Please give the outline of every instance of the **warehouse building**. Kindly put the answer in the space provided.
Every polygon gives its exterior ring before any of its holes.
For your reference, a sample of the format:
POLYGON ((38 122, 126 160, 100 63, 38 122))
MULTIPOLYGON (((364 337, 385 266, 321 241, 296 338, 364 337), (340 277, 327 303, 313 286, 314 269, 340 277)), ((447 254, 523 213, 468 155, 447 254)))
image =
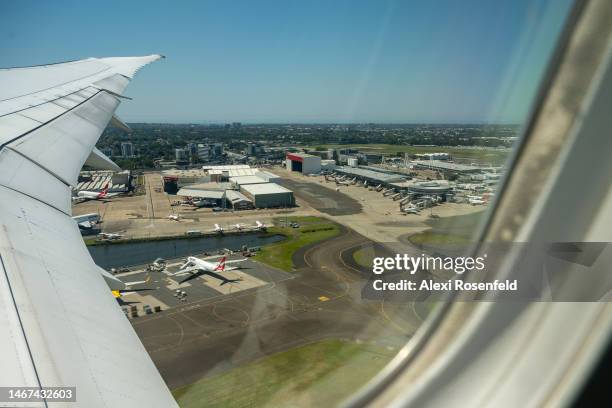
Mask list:
POLYGON ((268 182, 275 183, 279 183, 281 179, 281 177, 275 174, 263 170, 259 170, 255 175, 263 179, 268 182))
POLYGON ((223 197, 226 191, 232 187, 230 183, 214 183, 206 183, 194 184, 182 187, 175 195, 179 196, 195 198, 203 200, 214 206, 221 206, 223 203, 223 197))
POLYGON ((321 158, 313 155, 301 153, 286 153, 286 166, 287 170, 292 171, 296 171, 300 172, 304 174, 313 174, 320 173, 321 169, 321 158))
POLYGON ((240 192, 233 190, 226 190, 226 199, 231 207, 235 210, 245 210, 254 208, 253 202, 240 192))
POLYGON ((212 181, 219 181, 217 182, 228 181, 231 177, 252 176, 257 176, 268 182, 278 182, 280 177, 267 171, 256 168, 252 168, 247 165, 221 165, 217 166, 204 166, 204 170, 210 177, 212 181))
POLYGON ((224 175, 228 177, 244 176, 255 175, 260 171, 254 168, 239 168, 237 169, 215 169, 207 170, 207 173, 212 177, 216 175, 224 175))
POLYGON ((266 183, 262 184, 249 184, 241 187, 241 192, 249 199, 253 201, 255 208, 266 208, 291 207, 295 205, 294 195, 292 191, 285 188, 274 183, 266 183))
POLYGON ((262 178, 259 177, 254 175, 249 175, 247 176, 242 176, 230 177, 229 180, 232 184, 240 189, 241 187, 245 185, 256 184, 260 184, 267 183, 267 181, 262 178))
POLYGON ((222 206, 225 193, 225 191, 213 190, 207 190, 193 189, 188 187, 184 187, 177 192, 177 196, 187 197, 202 200, 206 205, 211 206, 222 206))
POLYGON ((241 164, 237 165, 206 165, 202 166, 203 171, 218 170, 225 170, 246 169, 250 169, 250 166, 245 164, 241 164))
POLYGON ((197 169, 188 170, 172 169, 162 171, 163 191, 170 194, 176 194, 181 187, 197 183, 202 183, 210 181, 210 178, 204 171, 197 169))

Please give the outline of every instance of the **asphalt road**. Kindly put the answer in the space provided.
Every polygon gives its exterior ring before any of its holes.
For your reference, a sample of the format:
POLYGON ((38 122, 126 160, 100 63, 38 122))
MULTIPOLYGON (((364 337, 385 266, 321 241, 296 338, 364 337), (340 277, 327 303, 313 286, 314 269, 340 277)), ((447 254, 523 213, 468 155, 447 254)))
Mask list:
POLYGON ((347 256, 358 247, 371 244, 369 240, 353 231, 343 228, 341 235, 321 243, 303 249, 296 254, 294 260, 298 268, 293 278, 207 300, 199 301, 133 320, 134 327, 159 370, 171 389, 195 382, 204 376, 222 372, 267 355, 326 338, 338 338, 370 342, 397 350, 412 336, 423 320, 409 302, 389 305, 382 301, 363 300, 362 289, 369 276, 347 262, 347 256))

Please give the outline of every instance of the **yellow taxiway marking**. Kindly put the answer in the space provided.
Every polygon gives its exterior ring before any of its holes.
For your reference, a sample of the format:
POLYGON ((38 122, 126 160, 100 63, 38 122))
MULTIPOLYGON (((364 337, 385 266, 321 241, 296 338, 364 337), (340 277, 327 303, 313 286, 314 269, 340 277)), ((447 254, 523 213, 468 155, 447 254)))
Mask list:
POLYGON ((322 301, 320 302, 325 302, 331 299, 327 298, 329 297, 324 296, 320 296, 319 298, 318 296, 318 300, 322 301))

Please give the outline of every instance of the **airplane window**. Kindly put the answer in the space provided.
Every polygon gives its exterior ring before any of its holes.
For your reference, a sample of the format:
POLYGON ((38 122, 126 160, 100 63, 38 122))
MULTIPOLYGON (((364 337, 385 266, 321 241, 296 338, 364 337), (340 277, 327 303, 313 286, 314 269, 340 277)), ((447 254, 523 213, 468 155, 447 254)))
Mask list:
MULTIPOLYGON (((166 53, 167 59, 142 69, 127 89, 116 114, 105 118, 110 122, 78 176, 72 193, 71 214, 95 263, 123 286, 109 289, 180 407, 339 406, 384 370, 443 303, 452 288, 450 279, 486 264, 485 258, 448 255, 448 251, 464 252, 476 242, 504 179, 573 3, 569 1, 410 1, 211 3, 120 5, 103 10, 82 4, 77 8, 41 6, 45 12, 32 14, 32 4, 4 4, 1 66, 24 66, 76 59, 156 52, 166 53), (132 26, 133 35, 117 29, 104 38, 75 38, 74 32, 109 32, 108 27, 132 26), (24 21, 29 30, 18 30, 15 21, 24 21)), ((58 120, 49 111, 72 109, 98 93, 123 94, 97 76, 94 85, 55 98, 53 109, 21 111, 17 126, 58 120)), ((118 62, 100 60, 99 65, 68 65, 78 78, 101 75, 105 65, 118 62)), ((48 66, 60 88, 64 66, 48 66)))

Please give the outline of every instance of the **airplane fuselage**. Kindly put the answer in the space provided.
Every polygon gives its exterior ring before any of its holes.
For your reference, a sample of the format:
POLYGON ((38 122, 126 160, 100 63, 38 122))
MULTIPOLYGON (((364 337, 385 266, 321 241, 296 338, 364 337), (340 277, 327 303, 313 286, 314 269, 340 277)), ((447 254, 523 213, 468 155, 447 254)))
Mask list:
POLYGON ((218 263, 214 263, 203 260, 198 258, 193 257, 189 257, 188 256, 187 261, 189 264, 202 270, 210 272, 219 270, 218 269, 218 263))

